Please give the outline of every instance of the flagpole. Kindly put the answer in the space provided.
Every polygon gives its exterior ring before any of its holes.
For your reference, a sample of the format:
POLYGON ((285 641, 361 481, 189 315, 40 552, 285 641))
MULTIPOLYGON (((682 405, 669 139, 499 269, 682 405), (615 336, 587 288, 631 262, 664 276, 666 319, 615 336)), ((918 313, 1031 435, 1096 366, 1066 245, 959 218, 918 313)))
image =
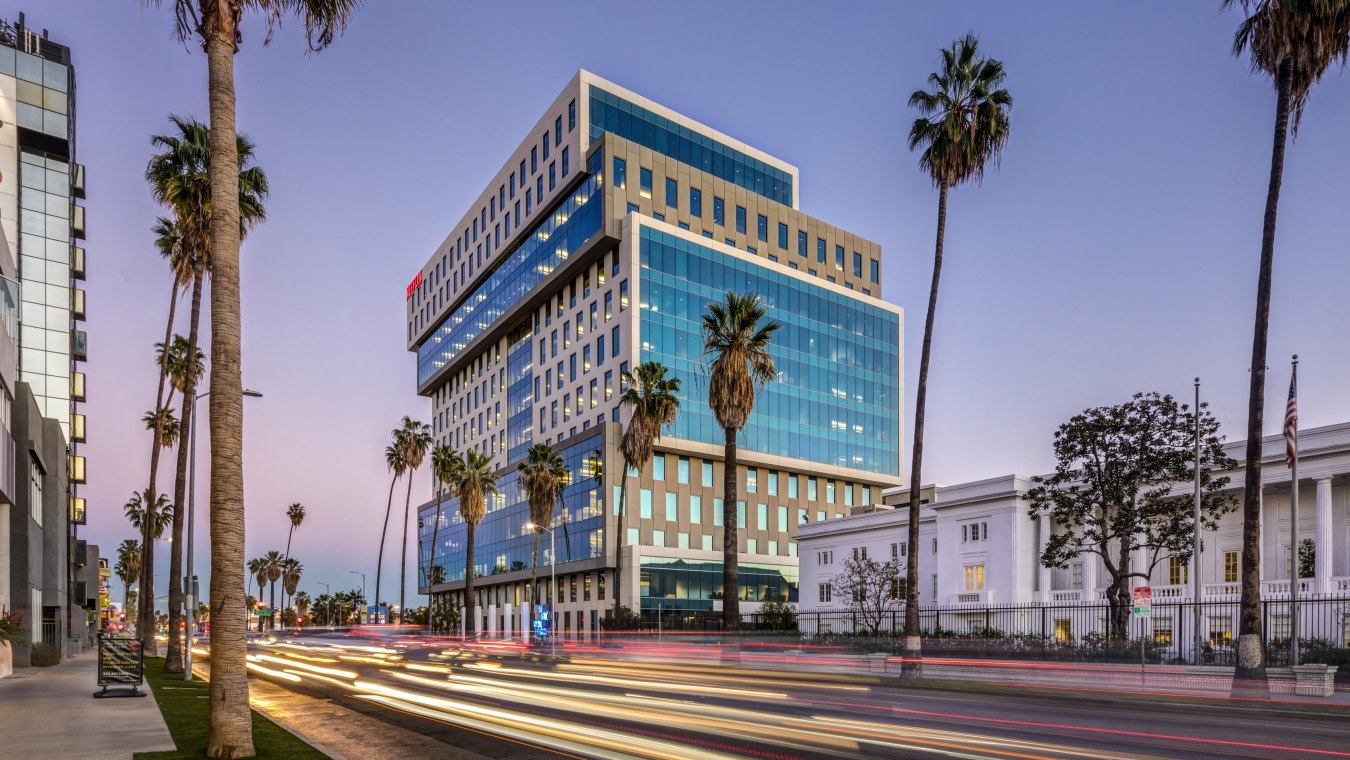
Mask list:
POLYGON ((1299 556, 1299 489, 1297 431, 1296 391, 1298 356, 1292 355, 1291 396, 1289 403, 1295 405, 1293 419, 1286 424, 1292 425, 1293 443, 1292 458, 1290 464, 1292 472, 1291 477, 1291 556, 1290 615, 1291 619, 1290 640, 1290 656, 1291 666, 1299 666, 1299 612, 1298 608, 1300 579, 1299 556))

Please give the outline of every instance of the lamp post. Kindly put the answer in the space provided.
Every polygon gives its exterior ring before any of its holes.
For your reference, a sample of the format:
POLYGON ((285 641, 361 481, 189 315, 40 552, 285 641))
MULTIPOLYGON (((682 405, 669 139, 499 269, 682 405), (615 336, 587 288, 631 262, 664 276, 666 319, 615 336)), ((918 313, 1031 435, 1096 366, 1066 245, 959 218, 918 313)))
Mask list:
MULTIPOLYGON (((353 570, 348 573, 351 574, 358 574, 362 579, 362 589, 361 594, 363 602, 363 607, 366 607, 368 613, 369 606, 368 602, 365 598, 365 593, 366 575, 362 572, 353 570)), ((369 623, 369 617, 367 613, 366 618, 369 623)), ((375 605, 378 606, 378 601, 375 605)))
MULTIPOLYGON (((538 525, 528 521, 523 527, 528 530, 542 529, 548 532, 549 536, 550 574, 550 599, 558 595, 556 583, 556 557, 554 541, 554 535, 555 529, 551 527, 538 525)), ((556 605, 556 601, 550 604, 550 615, 554 617, 550 622, 549 638, 551 647, 551 655, 556 657, 556 611, 552 609, 556 605)))
POLYGON ((1191 565, 1191 578, 1194 607, 1193 618, 1195 661, 1196 665, 1201 665, 1202 655, 1202 589, 1200 578, 1201 533, 1202 529, 1201 514, 1201 476, 1200 377, 1195 377, 1195 449, 1194 480, 1193 553, 1191 565))
MULTIPOLYGON (((184 680, 193 681, 192 666, 192 642, 195 629, 195 615, 197 600, 197 586, 193 566, 193 556, 195 513, 195 467, 196 435, 200 418, 197 413, 197 401, 210 395, 210 390, 197 395, 193 400, 188 473, 188 515, 186 557, 187 593, 186 591, 185 671, 184 680)), ((244 389, 241 394, 246 397, 261 398, 263 393, 249 389, 244 389)))

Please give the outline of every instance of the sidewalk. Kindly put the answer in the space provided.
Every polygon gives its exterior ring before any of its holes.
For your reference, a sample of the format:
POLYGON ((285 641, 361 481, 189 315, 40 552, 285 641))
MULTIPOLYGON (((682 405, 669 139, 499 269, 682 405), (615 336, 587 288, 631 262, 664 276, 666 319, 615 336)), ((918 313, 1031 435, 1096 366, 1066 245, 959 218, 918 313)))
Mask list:
POLYGON ((28 668, 15 671, 14 675, 0 680, 0 736, 3 740, 6 757, 63 760, 129 760, 135 752, 175 750, 175 745, 148 686, 141 687, 147 697, 94 699, 91 695, 96 692, 97 650, 91 650, 74 656, 51 668, 28 668))

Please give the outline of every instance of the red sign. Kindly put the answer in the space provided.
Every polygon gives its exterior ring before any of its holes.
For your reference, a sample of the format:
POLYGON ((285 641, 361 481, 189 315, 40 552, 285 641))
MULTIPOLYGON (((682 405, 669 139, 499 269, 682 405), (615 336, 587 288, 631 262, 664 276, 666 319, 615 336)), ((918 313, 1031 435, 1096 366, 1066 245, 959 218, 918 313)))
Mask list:
POLYGON ((419 287, 423 280, 422 272, 420 270, 408 285, 406 289, 405 300, 411 299, 414 291, 419 287))

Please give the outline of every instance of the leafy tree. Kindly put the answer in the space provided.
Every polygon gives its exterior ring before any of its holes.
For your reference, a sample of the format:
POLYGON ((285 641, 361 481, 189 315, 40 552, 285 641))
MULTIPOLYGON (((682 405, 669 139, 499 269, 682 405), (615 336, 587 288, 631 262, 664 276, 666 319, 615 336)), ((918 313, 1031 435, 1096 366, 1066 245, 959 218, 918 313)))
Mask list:
POLYGON ((1261 463, 1267 345, 1278 203, 1282 180, 1286 139, 1292 121, 1295 134, 1312 88, 1335 60, 1345 64, 1350 50, 1350 1, 1334 0, 1223 0, 1223 8, 1238 4, 1248 14, 1236 32, 1232 53, 1239 56, 1250 51, 1252 70, 1272 77, 1276 92, 1275 124, 1262 235, 1250 376, 1243 500, 1243 556, 1236 682, 1250 685, 1259 682, 1258 691, 1266 688, 1261 640, 1260 557, 1261 463))
POLYGON ((775 631, 782 631, 797 630, 797 618, 795 608, 784 600, 774 598, 764 602, 761 607, 760 615, 766 628, 775 631))
POLYGON ((159 436, 161 448, 169 448, 175 445, 180 435, 180 424, 171 407, 162 407, 157 415, 153 410, 145 412, 142 418, 147 430, 153 431, 159 436))
MULTIPOLYGON (((176 37, 182 42, 199 41, 206 51, 210 110, 210 158, 213 213, 209 229, 213 281, 211 295, 212 345, 210 413, 211 431, 211 519, 212 557, 210 597, 219 614, 211 634, 210 724, 206 754, 212 758, 236 758, 254 755, 246 669, 246 642, 240 617, 245 589, 236 573, 245 561, 242 456, 242 402, 239 277, 240 207, 235 195, 238 188, 234 71, 234 56, 242 40, 240 23, 246 10, 261 15, 270 33, 286 17, 300 17, 311 50, 325 49, 346 26, 361 0, 172 0, 176 37)), ((159 5, 162 0, 141 0, 159 5)))
POLYGON ((922 465, 930 357, 943 255, 949 191, 967 181, 981 181, 987 164, 998 161, 1009 135, 1012 97, 1002 86, 1006 77, 1002 61, 980 55, 977 38, 970 33, 942 51, 942 67, 927 78, 932 91, 921 89, 912 93, 908 103, 920 113, 911 126, 908 143, 911 150, 922 148, 919 164, 939 191, 938 215, 933 272, 925 321, 915 405, 915 416, 909 496, 908 545, 910 549, 906 571, 905 674, 917 677, 920 671, 919 574, 918 552, 922 486, 922 465))
POLYGON ((842 570, 833 579, 831 584, 834 595, 845 602, 865 631, 873 635, 878 634, 888 615, 900 605, 904 592, 904 584, 901 580, 901 560, 897 558, 883 563, 861 555, 847 557, 842 566, 842 570))
POLYGON ((635 372, 626 372, 621 375, 623 391, 620 397, 620 405, 629 409, 629 420, 622 433, 619 448, 625 464, 620 487, 613 598, 615 615, 622 605, 622 562, 623 548, 626 541, 626 502, 629 471, 642 471, 653 456, 654 444, 659 441, 662 427, 674 424, 679 407, 680 379, 668 375, 669 369, 655 360, 639 364, 635 372))
MULTIPOLYGON (((531 579, 528 595, 530 603, 538 603, 534 597, 537 581, 539 540, 544 531, 552 527, 554 507, 570 475, 560 455, 549 444, 535 443, 528 449, 525 460, 516 465, 528 501, 530 522, 533 527, 533 546, 531 566, 531 579)), ((550 563, 556 562, 556 558, 551 558, 550 563)))
POLYGON ((459 498, 459 509, 466 526, 466 547, 464 601, 465 615, 469 623, 467 632, 471 637, 478 633, 478 617, 474 611, 474 555, 476 527, 485 516, 487 499, 497 495, 497 473, 492 469, 491 456, 476 449, 468 452, 453 468, 453 487, 459 498))
POLYGON ((139 581, 140 566, 142 555, 139 542, 133 539, 126 539, 118 546, 116 563, 114 567, 114 572, 124 585, 124 601, 126 606, 123 610, 129 623, 135 619, 130 610, 131 591, 130 586, 139 581))
POLYGON ((433 443, 430 426, 405 416, 400 427, 404 434, 401 440, 401 453, 408 476, 403 525, 402 551, 400 557, 400 576, 399 599, 400 624, 405 606, 408 530, 410 518, 410 506, 412 479, 413 472, 420 467, 433 443))
POLYGON ((701 325, 704 341, 704 357, 710 361, 708 403, 718 423, 724 430, 724 462, 723 629, 734 631, 740 628, 737 511, 737 434, 745 425, 755 405, 757 391, 778 375, 769 348, 773 335, 781 325, 766 318, 767 310, 758 296, 727 292, 724 301, 708 303, 701 325))
POLYGON ((1306 538, 1300 541, 1298 552, 1298 576, 1300 579, 1305 578, 1314 578, 1316 575, 1316 545, 1314 540, 1306 538))
MULTIPOLYGON (((1106 596, 1109 604, 1108 637, 1114 640, 1125 639, 1132 600, 1131 579, 1148 580, 1157 564, 1173 555, 1188 563, 1194 549, 1193 500, 1177 485, 1193 482, 1196 417, 1187 405, 1179 404, 1171 395, 1137 393, 1124 404, 1087 409, 1059 427, 1053 439, 1057 464, 1053 475, 1032 478, 1037 485, 1026 493, 1031 515, 1051 520, 1060 531, 1053 533, 1039 560, 1047 567, 1062 568, 1086 554, 1099 557, 1111 581, 1106 596)), ((1218 422, 1203 403, 1200 410, 1202 527, 1216 531, 1220 517, 1236 508, 1235 498, 1223 491, 1231 478, 1215 474, 1238 466, 1224 451, 1218 422)))
POLYGON ((303 626, 306 620, 313 601, 308 593, 303 591, 299 591, 294 594, 293 601, 296 613, 296 620, 299 625, 303 626))

